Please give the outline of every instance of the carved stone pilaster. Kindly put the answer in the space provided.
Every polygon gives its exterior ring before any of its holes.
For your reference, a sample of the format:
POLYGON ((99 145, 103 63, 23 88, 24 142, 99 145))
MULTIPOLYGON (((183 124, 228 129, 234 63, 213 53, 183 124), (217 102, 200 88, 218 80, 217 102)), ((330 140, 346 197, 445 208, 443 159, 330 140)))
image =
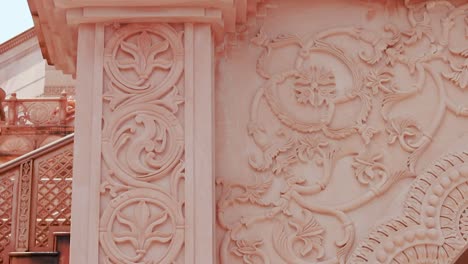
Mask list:
POLYGON ((180 115, 184 100, 183 96, 183 82, 184 54, 181 26, 164 24, 133 24, 106 28, 108 40, 105 45, 104 58, 104 80, 102 146, 102 156, 100 238, 101 249, 100 260, 110 263, 175 263, 183 248, 185 227, 183 190, 184 178, 184 130, 181 124, 180 115))

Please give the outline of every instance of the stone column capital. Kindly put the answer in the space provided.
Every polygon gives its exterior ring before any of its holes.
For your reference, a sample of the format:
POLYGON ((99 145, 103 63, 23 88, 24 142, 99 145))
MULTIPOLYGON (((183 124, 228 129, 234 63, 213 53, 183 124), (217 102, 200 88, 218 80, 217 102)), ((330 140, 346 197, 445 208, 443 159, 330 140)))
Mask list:
POLYGON ((264 0, 244 0, 240 1, 228 0, 106 0, 28 0, 38 38, 43 55, 50 65, 54 65, 65 73, 70 74, 76 74, 76 67, 78 32, 78 25, 83 24, 110 23, 161 22, 166 23, 202 23, 211 25, 215 39, 218 43, 222 41, 226 33, 233 33, 236 29, 236 25, 246 23, 248 14, 256 14, 259 6, 264 0))

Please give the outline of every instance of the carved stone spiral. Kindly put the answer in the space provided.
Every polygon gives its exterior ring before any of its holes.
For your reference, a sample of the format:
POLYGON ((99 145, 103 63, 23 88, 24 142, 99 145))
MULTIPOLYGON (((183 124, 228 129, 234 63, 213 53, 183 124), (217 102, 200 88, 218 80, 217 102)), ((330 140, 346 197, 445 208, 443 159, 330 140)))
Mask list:
POLYGON ((110 125, 103 130, 103 156, 117 178, 129 184, 137 182, 146 182, 164 177, 179 161, 183 153, 184 143, 184 137, 183 130, 177 118, 170 112, 164 108, 154 105, 133 105, 123 108, 115 112, 111 119, 108 121, 110 125))

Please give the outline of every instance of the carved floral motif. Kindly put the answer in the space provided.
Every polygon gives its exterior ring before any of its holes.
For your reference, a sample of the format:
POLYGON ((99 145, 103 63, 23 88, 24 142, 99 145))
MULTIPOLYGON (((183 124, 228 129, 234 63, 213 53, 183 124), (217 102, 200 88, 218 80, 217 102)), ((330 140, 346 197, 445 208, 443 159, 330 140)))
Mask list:
POLYGON ((136 83, 140 85, 149 78, 151 73, 158 68, 166 70, 170 69, 173 62, 163 58, 159 58, 159 54, 168 50, 169 46, 169 42, 166 40, 154 43, 147 31, 142 31, 136 38, 136 44, 128 41, 122 41, 120 47, 125 52, 129 54, 134 58, 130 59, 121 59, 116 62, 117 66, 120 70, 127 69, 133 69, 139 78, 136 83))
POLYGON ((257 241, 239 240, 237 242, 236 240, 236 245, 232 250, 232 252, 243 259, 244 263, 248 264, 252 264, 255 263, 253 259, 256 255, 264 260, 265 258, 261 252, 257 249, 263 244, 261 240, 257 241))
MULTIPOLYGON (((172 90, 177 83, 183 70, 183 55, 182 32, 177 32, 174 28, 161 24, 157 24, 150 26, 134 24, 124 27, 108 41, 105 51, 104 62, 104 67, 106 71, 106 75, 110 80, 109 86, 110 90, 104 93, 104 98, 110 103, 110 107, 114 109, 125 101, 129 103, 137 99, 148 102, 162 100, 164 96, 168 91, 172 90), (131 95, 135 99, 127 100, 131 95)), ((171 97, 165 100, 171 100, 176 99, 176 97, 171 97)))
POLYGON ((100 244, 102 251, 100 258, 103 262, 115 264, 134 263, 177 263, 184 244, 184 196, 179 193, 184 179, 184 131, 178 116, 180 106, 184 101, 179 85, 183 69, 183 57, 182 32, 167 24, 134 24, 120 27, 108 27, 110 37, 106 44, 104 61, 105 79, 102 137, 102 161, 103 171, 101 183, 101 198, 103 202, 100 221, 100 244))
POLYGON ((262 82, 253 95, 249 122, 247 128, 253 148, 248 164, 254 175, 249 182, 218 177, 217 221, 225 234, 219 244, 220 263, 300 263, 373 263, 419 263, 423 264, 452 263, 466 244, 468 220, 466 216, 468 191, 466 161, 468 156, 466 152, 447 156, 423 173, 416 165, 429 146, 437 137, 439 128, 448 112, 462 118, 468 116, 468 106, 459 99, 450 97, 448 89, 466 90, 468 77, 466 49, 454 49, 450 40, 455 31, 466 28, 467 18, 461 19, 468 9, 466 4, 456 6, 448 1, 404 1, 401 5, 395 4, 393 13, 406 14, 408 23, 354 26, 331 28, 313 34, 308 38, 293 34, 282 34, 271 38, 263 27, 251 42, 261 50, 256 64, 258 77, 262 82), (404 214, 375 228, 366 238, 355 245, 355 224, 349 213, 361 208, 397 186, 402 186, 400 180, 416 177, 406 199, 404 214), (327 204, 315 196, 328 189, 333 180, 340 181, 344 175, 334 172, 337 164, 346 159, 356 181, 364 191, 338 204, 327 204), (393 111, 398 105, 427 91, 434 86, 438 96, 437 101, 432 107, 429 120, 412 117, 411 113, 393 111), (406 162, 389 165, 392 158, 384 149, 387 142, 388 148, 402 150, 406 162), (289 55, 293 62, 289 66, 281 60, 282 70, 275 71, 275 52, 289 55), (320 217, 334 218, 341 227, 330 236, 329 226, 319 224, 320 217), (357 52, 336 41, 337 36, 362 46, 357 52), (347 112, 338 108, 350 104, 359 105, 359 111, 347 112), (446 12, 442 18, 435 16, 433 10, 439 6, 446 12), (347 70, 347 84, 341 83, 343 69, 347 70), (327 249, 326 243, 334 243, 334 252, 327 249), (273 238, 262 234, 267 229, 273 233, 273 238), (327 63, 323 63, 318 56, 326 56, 327 63), (340 114, 346 116, 346 120, 339 119, 340 114))
POLYGON ((354 158, 354 162, 352 164, 353 169, 354 167, 354 172, 357 179, 361 184, 366 185, 370 184, 374 180, 380 179, 387 177, 387 174, 385 166, 381 161, 384 156, 380 153, 373 153, 369 151, 360 154, 354 158))
POLYGON ((294 260, 296 253, 294 246, 296 242, 300 242, 300 246, 297 254, 303 257, 314 254, 316 259, 324 258, 325 252, 322 242, 324 237, 325 230, 317 221, 310 212, 306 212, 303 219, 299 218, 293 218, 288 221, 288 225, 294 230, 292 232, 287 229, 284 226, 274 233, 275 240, 275 247, 282 253, 282 257, 290 261, 294 260), (287 252, 281 252, 286 248, 287 252))
POLYGON ((314 106, 319 106, 323 104, 329 105, 336 96, 335 81, 334 73, 323 68, 315 67, 306 68, 296 79, 295 84, 295 92, 296 98, 299 103, 306 104, 308 103, 314 106))
POLYGON ((366 78, 367 84, 366 82, 366 87, 370 89, 371 89, 373 95, 377 94, 380 91, 387 93, 393 92, 394 88, 388 85, 391 85, 392 78, 394 77, 393 73, 388 70, 379 70, 377 71, 371 70, 366 78))
POLYGON ((184 239, 183 226, 183 217, 176 210, 178 206, 174 203, 173 198, 155 190, 145 189, 134 189, 124 193, 112 200, 111 204, 105 210, 101 218, 101 244, 109 259, 116 263, 170 263, 177 255, 182 247, 184 239), (162 254, 158 252, 157 245, 162 245, 167 244, 170 249, 162 254), (130 245, 132 254, 125 250, 125 245, 130 245), (151 256, 153 262, 149 262, 148 256, 151 256))
POLYGON ((467 49, 459 51, 455 51, 451 50, 452 53, 456 55, 460 56, 464 58, 464 62, 459 64, 456 64, 450 63, 451 72, 446 73, 442 73, 444 77, 451 81, 460 88, 463 89, 468 88, 468 49, 467 49))
POLYGON ((387 124, 386 130, 388 134, 388 143, 391 144, 395 143, 398 140, 403 149, 409 152, 415 151, 418 147, 415 144, 417 140, 421 138, 423 134, 422 134, 420 125, 414 120, 410 118, 397 118, 389 120, 387 124))
POLYGON ((167 175, 167 174, 181 158, 183 151, 183 131, 181 126, 177 119, 171 112, 164 108, 156 105, 142 104, 122 108, 114 112, 112 116, 108 119, 109 125, 104 127, 104 135, 110 135, 110 137, 103 136, 103 157, 113 169, 116 176, 120 179, 127 182, 135 181, 143 181, 161 178, 167 175))

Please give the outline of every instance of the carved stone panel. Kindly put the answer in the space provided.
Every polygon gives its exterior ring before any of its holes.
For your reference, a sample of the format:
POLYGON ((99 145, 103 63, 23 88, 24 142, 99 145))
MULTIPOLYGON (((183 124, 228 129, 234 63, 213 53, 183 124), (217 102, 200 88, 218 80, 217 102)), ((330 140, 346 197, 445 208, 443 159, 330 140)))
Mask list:
POLYGON ((99 236, 100 248, 99 263, 119 264, 130 263, 179 263, 183 257, 184 233, 184 200, 183 196, 184 170, 184 149, 183 108, 184 97, 183 76, 184 56, 182 27, 178 25, 158 24, 121 24, 107 27, 105 31, 103 113, 102 130, 102 164, 99 236))
POLYGON ((35 210, 36 222, 34 226, 34 240, 32 248, 37 250, 46 248, 48 249, 53 248, 53 241, 49 241, 54 228, 64 228, 64 230, 69 230, 71 223, 71 207, 73 160, 73 150, 71 146, 58 151, 56 151, 35 160, 34 165, 36 181, 35 193, 33 197, 36 201, 34 206, 35 210))
POLYGON ((19 174, 17 170, 11 170, 6 173, 0 180, 0 214, 1 218, 0 225, 0 264, 6 263, 5 258, 6 253, 8 248, 11 247, 12 241, 15 241, 12 238, 12 223, 14 215, 13 208, 13 202, 15 179, 17 179, 19 174))
POLYGON ((343 1, 285 1, 267 1, 268 13, 263 17, 251 17, 224 46, 224 54, 218 58, 216 89, 216 123, 217 241, 220 263, 448 263, 453 263, 467 245, 468 199, 467 179, 468 141, 468 4, 464 1, 343 1))

